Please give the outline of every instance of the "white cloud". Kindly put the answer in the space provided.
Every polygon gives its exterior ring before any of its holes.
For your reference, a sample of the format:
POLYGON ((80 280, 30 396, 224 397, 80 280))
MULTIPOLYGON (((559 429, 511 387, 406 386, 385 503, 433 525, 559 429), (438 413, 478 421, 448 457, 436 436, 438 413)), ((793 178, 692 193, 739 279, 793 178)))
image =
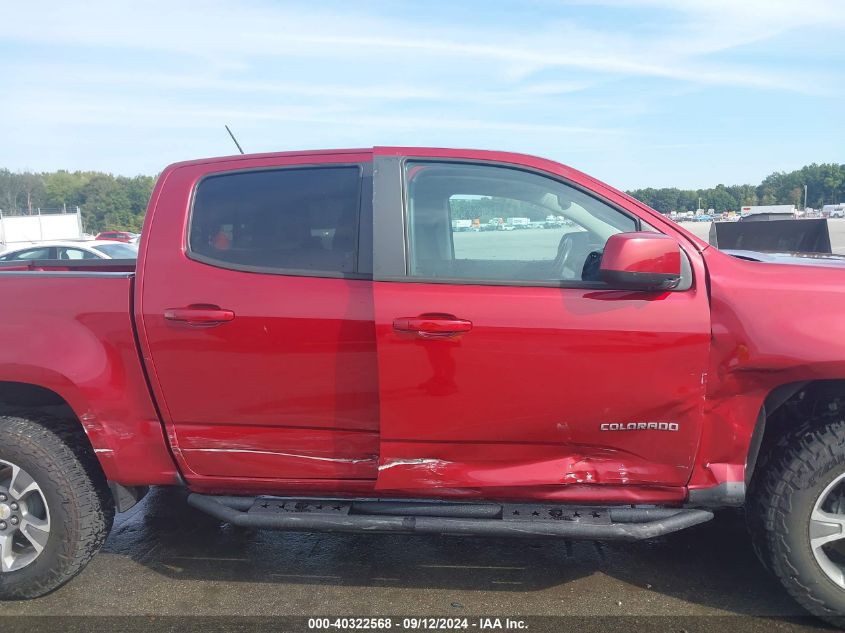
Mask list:
MULTIPOLYGON (((813 64, 816 47, 834 41, 841 50, 845 0, 499 0, 473 14, 469 3, 424 0, 301 3, 267 0, 197 2, 102 0, 77 2, 6 2, 0 27, 0 75, 0 166, 31 165, 49 155, 49 166, 103 166, 130 171, 215 151, 224 121, 233 124, 252 150, 373 143, 478 146, 545 153, 567 160, 573 153, 600 161, 640 161, 639 151, 677 151, 670 168, 681 169, 679 158, 707 157, 707 147, 725 147, 717 124, 713 142, 697 143, 701 120, 736 118, 734 103, 756 101, 750 129, 768 112, 768 131, 778 126, 777 142, 806 115, 800 110, 775 113, 771 104, 831 102, 821 91, 842 95, 841 69, 835 64, 813 64), (711 110, 695 109, 708 96, 711 110), (671 127, 673 119, 684 119, 686 127, 671 127)), ((745 143, 745 128, 735 127, 724 135, 738 145, 745 143)), ((833 136, 842 124, 828 124, 833 136)))
POLYGON ((173 53, 204 60, 219 72, 249 68, 256 59, 271 57, 279 64, 298 64, 310 59, 341 59, 347 63, 372 65, 373 69, 401 65, 413 70, 424 66, 477 68, 515 81, 546 69, 572 69, 615 76, 656 77, 698 83, 800 90, 808 84, 785 72, 707 59, 708 54, 746 45, 801 27, 816 26, 834 27, 843 24, 843 5, 839 0, 807 0, 803 2, 769 0, 583 0, 564 4, 590 4, 613 7, 662 9, 675 17, 650 37, 643 37, 622 24, 609 23, 607 29, 588 28, 558 16, 538 24, 515 23, 492 28, 476 29, 472 25, 440 23, 434 8, 425 22, 366 16, 366 5, 339 5, 333 10, 288 5, 172 2, 128 3, 93 0, 82 6, 69 3, 12 3, 6 10, 4 39, 34 44, 61 43, 90 48, 173 53), (38 28, 18 28, 19 24, 37 24, 38 28))

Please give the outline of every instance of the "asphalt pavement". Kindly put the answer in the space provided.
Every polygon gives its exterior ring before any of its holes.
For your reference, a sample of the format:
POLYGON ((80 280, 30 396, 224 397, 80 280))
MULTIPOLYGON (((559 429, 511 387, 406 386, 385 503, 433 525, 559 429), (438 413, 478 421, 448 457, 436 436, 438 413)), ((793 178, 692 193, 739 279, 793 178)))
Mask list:
MULTIPOLYGON (((106 545, 81 575, 50 595, 36 600, 4 603, 0 612, 5 616, 69 615, 250 616, 386 615, 395 616, 672 616, 718 628, 730 621, 732 629, 796 625, 782 619, 804 614, 755 559, 740 511, 721 512, 714 521, 669 536, 636 543, 502 539, 449 536, 322 534, 242 530, 223 524, 186 505, 184 490, 157 487, 136 507, 118 517, 106 545)), ((825 628, 820 622, 802 618, 800 628, 825 628)), ((663 621, 640 617, 633 622, 663 621)))

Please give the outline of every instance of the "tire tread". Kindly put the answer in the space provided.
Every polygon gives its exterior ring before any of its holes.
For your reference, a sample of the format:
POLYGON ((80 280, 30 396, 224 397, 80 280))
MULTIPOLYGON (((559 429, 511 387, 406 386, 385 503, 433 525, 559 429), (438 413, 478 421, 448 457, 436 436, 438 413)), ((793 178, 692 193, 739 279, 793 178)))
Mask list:
POLYGON ((39 597, 59 587, 78 574, 102 546, 111 528, 114 516, 114 505, 106 482, 89 442, 84 435, 61 420, 48 415, 26 412, 21 414, 0 416, 0 436, 3 442, 10 442, 19 453, 42 465, 48 480, 39 484, 51 486, 73 519, 70 542, 62 549, 56 564, 38 578, 19 583, 10 578, 5 583, 0 575, 0 599, 21 599, 39 597))

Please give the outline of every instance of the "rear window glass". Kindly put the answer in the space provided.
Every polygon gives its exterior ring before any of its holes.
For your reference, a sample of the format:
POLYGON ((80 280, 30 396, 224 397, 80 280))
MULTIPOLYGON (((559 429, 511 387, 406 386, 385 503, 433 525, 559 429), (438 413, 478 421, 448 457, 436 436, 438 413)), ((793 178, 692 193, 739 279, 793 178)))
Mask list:
POLYGON ((91 247, 96 250, 97 250, 114 259, 133 259, 137 258, 138 254, 137 248, 131 245, 122 243, 118 243, 114 244, 104 244, 91 247))
POLYGON ((360 191, 360 169, 356 166, 296 168, 223 174, 204 178, 197 188, 193 207, 189 240, 191 256, 202 261, 229 268, 297 274, 331 275, 352 273, 356 271, 358 222, 360 191))

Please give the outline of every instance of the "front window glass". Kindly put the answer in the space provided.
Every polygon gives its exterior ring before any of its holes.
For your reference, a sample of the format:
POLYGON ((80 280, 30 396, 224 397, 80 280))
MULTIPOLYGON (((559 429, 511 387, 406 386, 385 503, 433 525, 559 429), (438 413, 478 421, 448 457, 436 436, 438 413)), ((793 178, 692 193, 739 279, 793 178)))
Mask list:
POLYGON ((548 177, 507 167, 453 163, 413 162, 406 166, 410 253, 410 274, 414 277, 510 281, 596 281, 601 254, 607 239, 615 233, 635 231, 639 228, 635 219, 579 190, 548 177))

